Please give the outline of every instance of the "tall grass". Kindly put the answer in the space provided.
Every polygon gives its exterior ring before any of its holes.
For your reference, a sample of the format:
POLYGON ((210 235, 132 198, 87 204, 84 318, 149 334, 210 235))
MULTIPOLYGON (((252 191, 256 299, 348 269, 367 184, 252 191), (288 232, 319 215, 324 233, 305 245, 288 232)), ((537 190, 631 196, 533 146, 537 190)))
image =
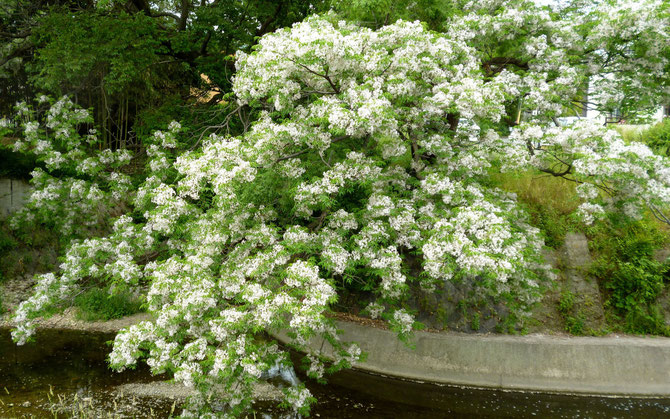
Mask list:
POLYGON ((617 124, 612 126, 622 137, 628 143, 635 141, 640 142, 644 142, 644 136, 645 132, 649 129, 649 125, 633 125, 623 124, 621 125, 617 124))
POLYGON ((498 173, 493 175, 494 181, 497 186, 506 191, 515 193, 520 204, 526 207, 531 217, 531 222, 543 232, 547 246, 555 248, 561 245, 566 233, 579 227, 579 222, 573 214, 581 202, 575 191, 576 184, 572 182, 536 171, 526 171, 510 173, 498 173))

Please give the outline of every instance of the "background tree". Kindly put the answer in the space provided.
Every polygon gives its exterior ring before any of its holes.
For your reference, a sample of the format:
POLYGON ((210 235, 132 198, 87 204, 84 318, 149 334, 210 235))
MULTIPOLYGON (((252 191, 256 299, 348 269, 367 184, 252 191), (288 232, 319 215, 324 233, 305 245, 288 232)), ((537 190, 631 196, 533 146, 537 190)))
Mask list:
POLYGON ((234 72, 234 55, 237 50, 250 50, 258 37, 279 27, 289 25, 325 8, 326 2, 278 1, 180 1, 172 2, 139 0, 125 1, 34 1, 13 0, 3 4, 0 16, 2 27, 0 34, 0 70, 5 74, 0 107, 0 113, 7 115, 17 101, 27 101, 37 92, 59 96, 68 94, 80 107, 93 108, 94 122, 99 129, 101 147, 123 148, 133 146, 140 152, 139 138, 175 118, 193 121, 194 127, 211 124, 216 110, 210 109, 230 91, 230 81, 234 72), (198 97, 202 92, 216 92, 203 107, 198 97))

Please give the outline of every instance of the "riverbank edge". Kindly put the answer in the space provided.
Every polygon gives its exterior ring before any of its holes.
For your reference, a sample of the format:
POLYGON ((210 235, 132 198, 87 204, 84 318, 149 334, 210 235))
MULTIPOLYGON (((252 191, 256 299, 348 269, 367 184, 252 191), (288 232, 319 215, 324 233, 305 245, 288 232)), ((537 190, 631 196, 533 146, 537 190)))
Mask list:
MULTIPOLYGON (((476 335, 456 333, 443 333, 415 332, 411 348, 399 340, 394 332, 350 322, 337 321, 337 326, 342 332, 340 340, 357 342, 367 355, 365 362, 355 364, 354 368, 371 373, 408 380, 449 385, 507 390, 602 396, 639 397, 670 397, 670 338, 650 337, 566 337, 542 335, 513 336, 507 335, 476 335)), ((308 344, 316 350, 321 348, 325 356, 332 356, 332 348, 328 342, 321 339, 312 339, 308 344)), ((283 343, 289 342, 287 334, 280 333, 274 336, 283 343)))
MULTIPOLYGON (((535 334, 520 336, 516 335, 470 334, 450 332, 435 333, 418 331, 414 333, 411 347, 400 341, 392 331, 348 321, 336 320, 337 327, 342 331, 339 339, 358 343, 367 356, 365 362, 355 364, 354 368, 365 372, 408 380, 449 385, 509 390, 605 396, 670 397, 670 338, 656 337, 608 336, 600 337, 573 337, 535 334)), ((78 320, 69 312, 41 321, 38 329, 60 329, 112 333, 141 321, 151 321, 152 317, 147 312, 108 322, 87 322, 78 320)), ((314 338, 308 344, 316 350, 320 348, 325 356, 332 356, 332 346, 322 339, 314 338)), ((273 336, 282 343, 289 343, 286 333, 278 333, 273 336)), ((0 326, 12 327, 6 319, 0 326)))

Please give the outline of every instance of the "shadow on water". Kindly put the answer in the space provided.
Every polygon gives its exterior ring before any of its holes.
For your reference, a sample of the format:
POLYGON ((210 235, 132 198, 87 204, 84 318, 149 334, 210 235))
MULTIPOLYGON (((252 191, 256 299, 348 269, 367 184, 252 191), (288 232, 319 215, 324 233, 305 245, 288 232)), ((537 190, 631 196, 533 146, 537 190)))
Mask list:
MULTIPOLYGON (((178 413, 178 401, 173 398, 153 399, 118 393, 117 386, 130 383, 147 383, 168 378, 151 376, 146 367, 117 374, 108 369, 105 360, 110 348, 105 342, 112 340, 114 335, 65 330, 48 330, 39 332, 36 342, 18 348, 11 342, 8 329, 0 329, 0 418, 15 417, 54 417, 53 412, 60 411, 58 417, 81 416, 84 411, 88 417, 169 417, 171 412, 178 413)), ((392 379, 359 371, 345 371, 330 377, 328 386, 309 383, 309 388, 320 401, 312 411, 312 417, 327 418, 515 418, 528 417, 551 418, 653 418, 670 417, 670 399, 606 398, 518 392, 445 386, 392 379)), ((281 418, 282 413, 261 402, 258 407, 259 418, 264 413, 281 418)))
POLYGON ((136 382, 152 382, 162 377, 152 377, 147 368, 142 368, 116 373, 108 369, 105 359, 111 348, 107 344, 115 335, 67 330, 43 330, 38 332, 35 341, 19 347, 12 343, 8 329, 0 329, 0 418, 11 417, 54 417, 54 413, 58 413, 58 417, 77 416, 106 417, 110 413, 120 416, 137 417, 168 417, 172 403, 164 399, 160 401, 135 399, 130 395, 122 395, 115 390, 118 385, 136 382))

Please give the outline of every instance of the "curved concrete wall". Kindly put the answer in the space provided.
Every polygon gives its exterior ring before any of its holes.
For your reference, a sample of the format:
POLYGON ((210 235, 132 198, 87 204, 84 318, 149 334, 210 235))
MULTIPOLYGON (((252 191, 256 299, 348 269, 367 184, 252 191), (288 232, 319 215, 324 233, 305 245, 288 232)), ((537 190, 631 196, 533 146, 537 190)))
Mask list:
MULTIPOLYGON (((368 355, 367 361, 354 366, 361 370, 408 379, 438 383, 519 390, 615 395, 652 396, 670 396, 670 338, 604 337, 580 337, 480 335, 416 332, 414 350, 398 340, 393 332, 346 322, 337 322, 343 333, 341 340, 357 342, 368 355)), ((316 348, 323 347, 327 355, 331 347, 320 340, 310 342, 316 348)), ((280 340, 285 341, 287 336, 279 336, 280 340)))

